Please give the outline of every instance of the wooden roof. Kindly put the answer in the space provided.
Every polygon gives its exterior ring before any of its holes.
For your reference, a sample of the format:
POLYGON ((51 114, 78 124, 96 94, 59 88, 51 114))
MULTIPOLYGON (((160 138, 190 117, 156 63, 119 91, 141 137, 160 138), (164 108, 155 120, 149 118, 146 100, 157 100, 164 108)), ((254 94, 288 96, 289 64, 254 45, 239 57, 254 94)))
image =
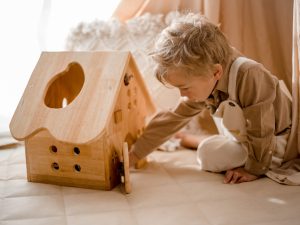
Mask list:
POLYGON ((153 112, 155 107, 148 92, 141 76, 139 73, 133 58, 129 52, 112 52, 42 52, 39 60, 34 70, 10 124, 10 129, 13 137, 19 140, 23 140, 33 135, 43 129, 47 129, 54 138, 65 143, 71 143, 82 144, 90 142, 100 136, 113 113, 114 108, 121 86, 123 82, 126 69, 129 64, 134 67, 138 81, 142 86, 144 96, 149 108, 149 112, 153 112), (62 72, 68 70, 71 62, 79 64, 84 72, 84 80, 79 79, 83 84, 78 94, 70 104, 63 108, 48 107, 52 104, 50 100, 45 103, 46 93, 53 81, 63 74, 62 72))

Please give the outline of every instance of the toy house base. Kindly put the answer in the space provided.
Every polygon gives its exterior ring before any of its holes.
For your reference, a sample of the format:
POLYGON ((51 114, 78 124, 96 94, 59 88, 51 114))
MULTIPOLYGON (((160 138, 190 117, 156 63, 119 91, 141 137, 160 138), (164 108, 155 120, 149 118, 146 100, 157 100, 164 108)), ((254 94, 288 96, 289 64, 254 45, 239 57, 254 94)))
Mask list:
POLYGON ((67 144, 57 141, 46 131, 42 131, 25 141, 27 172, 27 180, 33 182, 50 183, 60 185, 97 189, 110 190, 120 183, 121 178, 118 169, 119 159, 116 152, 111 150, 103 151, 105 145, 102 140, 93 143, 88 145, 79 145, 67 144))

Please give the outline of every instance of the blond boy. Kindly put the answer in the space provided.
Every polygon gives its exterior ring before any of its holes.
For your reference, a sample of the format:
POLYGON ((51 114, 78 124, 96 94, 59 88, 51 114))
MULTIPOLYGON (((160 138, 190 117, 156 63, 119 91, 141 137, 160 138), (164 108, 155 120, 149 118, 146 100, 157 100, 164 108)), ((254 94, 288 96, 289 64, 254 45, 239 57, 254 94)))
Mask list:
POLYGON ((162 31, 158 39, 152 56, 156 64, 155 73, 158 80, 165 84, 170 85, 179 89, 181 96, 187 97, 174 110, 159 112, 149 123, 144 133, 137 141, 130 152, 130 160, 131 164, 146 156, 186 125, 190 120, 205 108, 209 108, 219 130, 219 134, 202 140, 185 134, 182 141, 189 145, 197 147, 197 159, 202 169, 214 172, 225 172, 224 183, 238 183, 252 181, 266 174, 271 168, 278 167, 284 162, 297 157, 297 149, 288 149, 287 144, 291 128, 291 102, 280 86, 280 81, 260 64, 252 60, 241 58, 239 53, 230 46, 226 38, 219 28, 200 15, 190 13, 181 18, 162 31))

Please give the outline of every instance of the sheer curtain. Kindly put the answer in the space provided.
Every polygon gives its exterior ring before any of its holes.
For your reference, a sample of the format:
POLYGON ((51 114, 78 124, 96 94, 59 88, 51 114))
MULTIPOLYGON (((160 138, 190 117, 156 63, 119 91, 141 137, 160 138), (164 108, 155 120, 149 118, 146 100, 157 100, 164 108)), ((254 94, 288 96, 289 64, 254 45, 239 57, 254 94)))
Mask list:
POLYGON ((167 14, 168 12, 177 10, 182 11, 203 12, 207 16, 214 22, 219 22, 219 18, 220 0, 163 0, 165 1, 157 0, 122 0, 113 14, 121 20, 124 21, 129 19, 133 17, 139 16, 146 12, 154 13, 154 14, 158 13, 167 14))
POLYGON ((299 98, 300 100, 300 0, 294 0, 293 22, 293 55, 292 59, 293 61, 293 75, 292 80, 293 102, 293 124, 294 126, 292 130, 293 134, 295 132, 296 136, 298 140, 298 150, 300 155, 300 120, 299 115, 300 103, 299 98))
POLYGON ((227 35, 232 44, 247 56, 254 59, 259 62, 263 63, 272 73, 281 79, 283 79, 290 90, 291 90, 292 59, 292 30, 293 0, 262 0, 258 1, 254 0, 242 0, 238 1, 232 0, 223 0, 221 3, 221 10, 220 18, 221 28, 227 35))
POLYGON ((96 19, 99 20, 108 20, 111 16, 114 10, 117 6, 120 0, 101 1, 97 0, 78 0, 74 1, 70 0, 44 0, 44 5, 41 18, 41 26, 38 28, 43 31, 43 35, 41 36, 41 40, 44 44, 41 48, 48 50, 48 49, 55 50, 61 50, 65 48, 65 44, 66 38, 71 29, 78 25, 79 23, 92 21, 96 19))
POLYGON ((37 35, 37 27, 41 11, 42 1, 9 0, 0 2, 0 28, 1 26, 0 51, 1 66, 0 83, 0 132, 8 130, 8 123, 20 99, 28 79, 35 65, 35 63, 39 56, 39 45, 37 35))
POLYGON ((119 1, 119 0, 102 1, 94 0, 78 0, 74 1, 68 0, 26 0, 7 0, 0 2, 0 26, 2 30, 1 34, 0 49, 1 68, 0 83, 0 132, 4 130, 8 130, 8 123, 15 110, 38 59, 41 51, 60 51, 65 50, 65 41, 70 30, 79 23, 85 21, 90 21, 96 19, 103 20, 107 20, 112 14, 119 1))
POLYGON ((292 71, 291 66, 292 46, 291 42, 292 38, 292 28, 293 0, 213 0, 167 0, 163 1, 157 0, 122 0, 115 12, 114 15, 122 20, 126 20, 132 17, 139 16, 145 12, 158 13, 166 13, 173 10, 184 11, 200 12, 204 14, 213 22, 221 25, 221 28, 228 37, 232 45, 248 56, 262 63, 275 75, 284 80, 291 91, 291 75, 292 71))

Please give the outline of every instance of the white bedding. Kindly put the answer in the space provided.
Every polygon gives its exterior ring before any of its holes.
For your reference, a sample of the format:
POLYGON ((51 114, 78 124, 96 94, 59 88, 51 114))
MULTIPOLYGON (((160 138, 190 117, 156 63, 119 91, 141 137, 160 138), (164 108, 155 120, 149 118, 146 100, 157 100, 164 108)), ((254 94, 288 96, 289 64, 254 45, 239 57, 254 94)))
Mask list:
POLYGON ((88 23, 81 23, 70 32, 66 42, 66 49, 73 51, 94 51, 109 50, 130 51, 133 55, 136 62, 150 92, 157 106, 164 109, 172 107, 176 104, 179 98, 179 93, 174 89, 169 89, 164 87, 157 81, 153 75, 153 62, 149 56, 154 44, 155 39, 158 33, 176 17, 176 12, 171 12, 165 17, 162 15, 153 15, 148 13, 142 16, 131 19, 123 23, 113 18, 107 21, 96 20, 88 23))

